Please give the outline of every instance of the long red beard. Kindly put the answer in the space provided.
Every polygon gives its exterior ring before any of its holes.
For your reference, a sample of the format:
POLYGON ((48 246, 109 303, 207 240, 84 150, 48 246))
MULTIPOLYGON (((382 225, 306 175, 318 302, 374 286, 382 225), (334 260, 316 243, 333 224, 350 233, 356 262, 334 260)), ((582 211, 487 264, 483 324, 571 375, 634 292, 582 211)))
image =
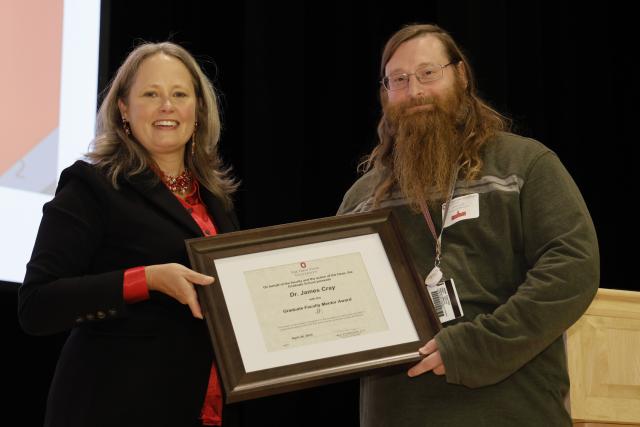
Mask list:
POLYGON ((393 172, 400 189, 413 207, 417 209, 421 202, 434 202, 444 200, 452 182, 452 175, 456 167, 461 150, 458 127, 463 93, 460 89, 446 98, 444 104, 429 98, 412 99, 406 102, 385 108, 385 114, 395 143, 393 153, 393 172), (412 107, 430 105, 428 110, 409 111, 412 107))

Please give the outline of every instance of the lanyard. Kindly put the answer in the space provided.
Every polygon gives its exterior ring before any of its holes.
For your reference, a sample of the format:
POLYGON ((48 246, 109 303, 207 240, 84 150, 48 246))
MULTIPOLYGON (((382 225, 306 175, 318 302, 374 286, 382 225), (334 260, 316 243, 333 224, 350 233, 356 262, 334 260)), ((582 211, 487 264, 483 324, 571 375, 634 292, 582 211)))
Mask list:
POLYGON ((444 226, 448 215, 450 203, 453 197, 458 174, 460 168, 458 165, 453 172, 448 196, 445 203, 444 214, 441 228, 439 234, 436 234, 436 232, 434 224, 427 206, 424 200, 420 200, 420 206, 423 216, 424 216, 432 235, 436 243, 436 248, 435 263, 434 261, 435 268, 439 268, 441 256, 441 245, 444 226))

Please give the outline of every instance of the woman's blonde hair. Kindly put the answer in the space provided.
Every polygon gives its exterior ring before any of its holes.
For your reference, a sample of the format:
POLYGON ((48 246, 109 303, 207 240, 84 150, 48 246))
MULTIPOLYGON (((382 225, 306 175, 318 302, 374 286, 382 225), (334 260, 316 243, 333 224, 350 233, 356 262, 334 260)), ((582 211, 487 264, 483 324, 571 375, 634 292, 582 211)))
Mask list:
POLYGON ((191 74, 197 99, 196 114, 197 127, 194 131, 193 139, 185 151, 185 164, 202 185, 221 199, 227 208, 232 208, 231 194, 237 189, 238 184, 230 174, 230 170, 225 168, 218 152, 221 125, 215 89, 192 55, 179 45, 170 42, 144 43, 134 49, 119 68, 108 88, 97 115, 96 136, 86 156, 107 174, 115 188, 118 188, 118 180, 141 173, 156 165, 148 151, 130 135, 125 132, 121 115, 118 105, 119 100, 126 101, 138 70, 145 59, 157 54, 169 55, 181 61, 191 74), (191 155, 191 145, 195 140, 195 152, 191 155))

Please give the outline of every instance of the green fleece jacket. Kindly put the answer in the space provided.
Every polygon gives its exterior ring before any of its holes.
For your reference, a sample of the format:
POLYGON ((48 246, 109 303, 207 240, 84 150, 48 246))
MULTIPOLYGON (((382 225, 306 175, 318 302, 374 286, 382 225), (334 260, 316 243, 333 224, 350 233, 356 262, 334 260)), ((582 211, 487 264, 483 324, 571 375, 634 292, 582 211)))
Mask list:
MULTIPOLYGON (((446 370, 446 377, 429 373, 413 378, 406 376, 406 368, 368 376, 361 379, 361 427, 404 426, 568 426, 572 424, 564 404, 569 385, 562 333, 586 311, 599 285, 599 255, 595 230, 587 208, 574 182, 555 154, 537 141, 506 133, 501 133, 483 148, 483 169, 477 180, 457 182, 454 198, 478 194, 479 217, 460 220, 446 227, 443 234, 441 267, 445 276, 454 279, 464 313, 463 317, 444 324, 436 339, 446 370)), ((397 190, 379 205, 393 208, 400 221, 404 236, 419 274, 424 278, 434 264, 435 243, 422 214, 412 211, 397 190)), ((338 213, 344 214, 373 210, 371 197, 382 175, 374 170, 361 177, 346 194, 338 213)), ((432 206, 431 215, 438 231, 442 223, 442 210, 432 206)))

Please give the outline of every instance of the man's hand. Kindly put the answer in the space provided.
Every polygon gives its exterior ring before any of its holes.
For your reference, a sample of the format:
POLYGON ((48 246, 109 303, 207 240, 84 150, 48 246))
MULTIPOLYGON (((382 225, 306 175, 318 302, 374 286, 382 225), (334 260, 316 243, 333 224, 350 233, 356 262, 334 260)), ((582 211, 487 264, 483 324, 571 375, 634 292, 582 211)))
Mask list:
POLYGON ((441 375, 445 374, 445 367, 441 358, 435 339, 430 339, 423 347, 418 350, 421 355, 426 356, 419 363, 415 365, 408 371, 408 375, 411 377, 417 376, 430 371, 437 375, 441 375))

